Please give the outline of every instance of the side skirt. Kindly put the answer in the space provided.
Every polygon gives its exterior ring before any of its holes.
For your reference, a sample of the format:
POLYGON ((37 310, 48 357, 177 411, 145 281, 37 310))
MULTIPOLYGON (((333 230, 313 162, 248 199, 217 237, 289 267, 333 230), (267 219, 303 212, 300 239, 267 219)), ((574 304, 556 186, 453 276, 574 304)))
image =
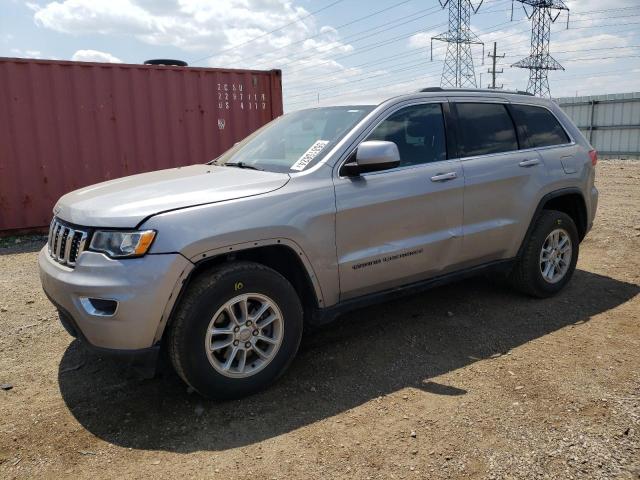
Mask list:
POLYGON ((340 302, 335 305, 325 308, 316 309, 308 322, 313 326, 319 326, 327 324, 335 320, 338 316, 350 311, 385 302, 402 297, 412 295, 436 287, 491 271, 508 273, 514 265, 516 258, 504 260, 494 261, 462 270, 401 286, 379 292, 365 295, 340 302))

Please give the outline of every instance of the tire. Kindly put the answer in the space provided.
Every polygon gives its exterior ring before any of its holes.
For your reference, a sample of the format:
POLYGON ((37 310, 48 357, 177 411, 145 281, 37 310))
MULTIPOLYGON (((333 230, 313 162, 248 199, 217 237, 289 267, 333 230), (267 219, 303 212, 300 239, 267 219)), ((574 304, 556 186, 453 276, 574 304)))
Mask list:
MULTIPOLYGON (((552 296, 559 292, 570 280, 575 270, 579 252, 579 238, 576 226, 573 220, 565 213, 553 210, 543 210, 537 219, 531 235, 525 245, 522 253, 510 275, 509 280, 513 287, 526 294, 540 298, 544 298, 552 296), (560 237, 564 239, 565 233, 570 242, 571 256, 570 260, 565 262, 567 268, 563 275, 553 281, 544 276, 543 271, 548 262, 543 263, 542 249, 548 247, 547 239, 553 232, 560 232, 560 237)), ((557 268, 565 269, 564 264, 560 263, 557 268)))
POLYGON ((292 285, 279 273, 263 265, 251 262, 234 262, 208 271, 195 278, 188 287, 177 309, 169 332, 168 343, 168 353, 175 370, 186 383, 203 396, 214 399, 231 399, 243 397, 257 392, 269 386, 283 374, 297 353, 303 330, 303 311, 301 303, 292 285), (218 336, 209 336, 215 327, 216 331, 239 330, 235 333, 224 333, 218 336), (252 316, 258 313, 262 307, 269 308, 252 323, 252 316), (210 348, 230 341, 234 342, 217 350, 210 348), (258 352, 265 356, 272 355, 267 362, 258 352), (229 366, 225 370, 229 357, 233 357, 229 366), (269 343, 260 339, 269 337, 269 343), (275 342, 279 337, 279 343, 276 349, 275 342), (260 327, 270 320, 270 325, 260 327), (234 347, 238 352, 232 355, 234 347), (243 310, 243 304, 248 306, 243 310))

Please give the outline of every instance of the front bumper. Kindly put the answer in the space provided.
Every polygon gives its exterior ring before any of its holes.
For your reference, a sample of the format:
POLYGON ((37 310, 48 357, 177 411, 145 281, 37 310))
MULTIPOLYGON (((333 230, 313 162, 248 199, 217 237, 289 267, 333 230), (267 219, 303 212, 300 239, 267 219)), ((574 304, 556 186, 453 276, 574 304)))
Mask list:
POLYGON ((76 324, 74 319, 64 309, 49 297, 49 300, 57 307, 60 321, 62 325, 69 334, 75 338, 79 339, 83 345, 93 352, 99 355, 114 358, 126 365, 132 367, 141 373, 147 378, 152 378, 157 373, 158 362, 160 351, 160 344, 155 344, 148 348, 132 350, 124 350, 118 349, 97 347, 91 344, 84 336, 82 332, 76 324))
POLYGON ((164 324, 179 290, 181 281, 193 265, 180 254, 165 254, 149 255, 140 258, 119 260, 111 259, 100 253, 86 251, 81 254, 74 269, 60 265, 51 258, 45 245, 38 257, 40 277, 44 291, 61 313, 61 319, 68 331, 76 333, 79 338, 94 348, 129 352, 153 348, 159 338, 160 328, 164 324), (84 298, 94 298, 118 301, 116 311, 110 316, 102 316, 89 313, 80 301, 84 298))

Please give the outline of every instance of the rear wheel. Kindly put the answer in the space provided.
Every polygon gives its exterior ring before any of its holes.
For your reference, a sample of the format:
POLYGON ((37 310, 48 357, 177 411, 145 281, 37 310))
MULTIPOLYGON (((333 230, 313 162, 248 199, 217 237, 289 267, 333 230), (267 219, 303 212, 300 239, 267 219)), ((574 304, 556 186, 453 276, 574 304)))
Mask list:
POLYGON ((510 275, 510 280, 513 286, 523 292, 536 297, 546 297, 556 294, 570 281, 576 266, 579 250, 579 239, 577 229, 571 217, 562 212, 551 210, 544 210, 539 217, 521 256, 510 275))
POLYGON ((206 397, 222 399, 241 397, 259 391, 274 382, 286 369, 296 354, 302 334, 303 316, 301 303, 294 289, 288 281, 276 271, 257 263, 241 262, 222 266, 196 278, 189 287, 177 310, 169 335, 169 353, 175 369, 187 384, 206 397))

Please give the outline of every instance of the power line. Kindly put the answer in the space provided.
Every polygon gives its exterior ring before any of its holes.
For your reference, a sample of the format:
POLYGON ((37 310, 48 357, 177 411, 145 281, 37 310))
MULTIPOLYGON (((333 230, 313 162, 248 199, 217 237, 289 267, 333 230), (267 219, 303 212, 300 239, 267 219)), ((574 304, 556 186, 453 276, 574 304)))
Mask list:
MULTIPOLYGON (((421 62, 417 63, 416 64, 415 59, 410 59, 409 61, 405 61, 398 64, 393 65, 394 70, 390 72, 383 72, 375 73, 371 75, 367 75, 366 77, 357 79, 356 80, 350 79, 347 80, 349 85, 357 83, 379 77, 397 73, 406 70, 404 69, 396 69, 396 67, 404 66, 410 63, 412 66, 421 65, 425 64, 421 62)), ((295 98, 308 95, 314 95, 318 92, 334 89, 337 85, 330 85, 321 88, 315 89, 305 92, 288 95, 288 98, 295 98)), ((431 63, 430 61, 426 61, 427 65, 431 63)))
POLYGON ((579 16, 590 15, 594 13, 601 13, 606 12, 608 13, 617 11, 628 10, 637 10, 638 6, 631 6, 629 7, 622 7, 609 9, 597 10, 591 10, 583 12, 576 12, 571 15, 575 16, 579 16))
MULTIPOLYGON (((311 68, 335 62, 342 59, 365 53, 379 47, 384 46, 409 37, 422 32, 424 28, 394 37, 392 37, 383 41, 366 45, 359 51, 333 58, 313 65, 294 70, 297 72, 307 70, 311 68)), ((281 68, 315 57, 317 55, 313 54, 298 58, 280 65, 281 68)), ((495 25, 495 27, 499 27, 508 23, 508 21, 495 25)), ((442 24, 426 27, 426 29, 436 28, 442 24)), ((367 37, 382 33, 377 31, 375 34, 367 35, 367 37)), ((517 32, 504 36, 507 37, 521 32, 517 32)), ((335 49, 337 46, 324 52, 335 49)), ((384 30, 389 30, 395 27, 392 27, 384 30)), ((362 36, 359 40, 366 38, 362 36)), ((491 33, 491 31, 487 31, 486 33, 491 33)))
MULTIPOLYGON (((417 31, 411 32, 407 35, 392 38, 393 42, 384 41, 368 45, 365 47, 372 47, 365 50, 353 53, 345 56, 339 57, 319 63, 313 66, 320 66, 329 63, 331 63, 344 58, 356 55, 360 53, 365 53, 381 46, 384 46, 389 43, 393 43, 396 41, 413 36, 417 33, 421 33, 423 29, 417 31)), ((308 88, 308 81, 315 77, 303 77, 302 79, 298 79, 293 85, 289 84, 288 87, 294 87, 298 85, 308 88)), ((492 33, 498 30, 502 26, 511 22, 507 21, 494 25, 490 26, 488 30, 483 33, 487 34, 492 33)), ((380 60, 375 60, 347 68, 355 68, 377 64, 380 60)), ((507 38, 522 32, 515 32, 501 37, 499 39, 507 38)), ((398 57, 407 54, 399 54, 388 58, 398 58, 398 57)), ((295 71, 297 72, 305 70, 313 67, 306 67, 295 71)), ((325 82, 328 78, 323 76, 322 81, 325 82)), ((414 52, 419 53, 418 48, 414 52)), ((521 22, 524 20, 520 20, 516 22, 521 22)), ((434 27, 426 27, 429 29, 434 27)))
MULTIPOLYGON (((640 45, 632 45, 628 46, 624 46, 595 48, 573 50, 555 51, 556 54, 572 53, 581 52, 587 52, 607 50, 614 50, 625 49, 640 48, 640 45)), ((506 56, 506 58, 516 58, 522 56, 521 54, 514 54, 506 56)))
POLYGON ((562 60, 565 62, 567 62, 586 61, 599 60, 622 59, 631 58, 640 58, 640 55, 626 55, 622 56, 616 56, 594 57, 590 57, 567 59, 562 60))
POLYGON ((218 51, 204 57, 190 61, 194 64, 213 57, 221 55, 221 54, 242 46, 246 45, 266 36, 268 36, 274 33, 282 30, 289 26, 290 26, 303 20, 343 2, 345 0, 336 0, 331 3, 321 8, 311 12, 288 23, 244 42, 218 51))
MULTIPOLYGON (((282 67, 290 65, 303 60, 314 58, 317 56, 317 52, 309 55, 297 58, 280 65, 282 67)), ((397 28, 397 26, 386 28, 378 32, 372 32, 353 41, 360 41, 364 39, 378 35, 383 32, 397 28)), ((408 34, 404 34, 397 37, 393 37, 387 41, 397 41, 408 37, 422 30, 417 30, 407 35, 408 34)), ((367 49, 363 51, 351 53, 337 58, 338 59, 345 58, 368 51, 367 49)), ((337 45, 325 50, 321 53, 325 54, 340 47, 342 45, 337 45)), ((435 25, 427 28, 436 28, 445 24, 443 23, 435 25)), ((386 40, 378 43, 380 44, 385 44, 386 40)), ((379 44, 374 42, 373 47, 379 44)), ((419 18, 429 15, 426 14, 419 18)), ((330 62, 337 59, 329 60, 330 62)))
MULTIPOLYGON (((427 16, 439 7, 437 6, 419 10, 384 23, 346 36, 340 39, 343 42, 355 36, 385 27, 381 30, 354 40, 357 41, 382 33, 416 21, 427 16), (411 20, 391 26, 388 25, 410 18, 411 20), (415 16, 422 13, 424 15, 415 16)), ((306 37, 300 40, 269 51, 245 58, 242 60, 249 60, 253 58, 262 57, 266 54, 274 52, 306 41, 320 35, 321 33, 306 37)), ((355 20, 339 26, 335 28, 336 30, 355 23, 406 3, 411 0, 404 1, 355 20)), ((494 13, 498 11, 509 11, 502 9, 495 9, 482 12, 480 14, 489 13, 494 13)), ((495 4, 506 3, 510 0, 500 0, 495 4)), ((266 62, 270 60, 266 59, 258 63, 266 62)), ((415 32, 421 32, 421 29, 415 32)), ((292 59, 295 61, 299 59, 292 59)), ((289 64, 294 62, 288 62, 289 64)))
MULTIPOLYGON (((346 95, 350 95, 356 92, 363 92, 360 88, 359 90, 353 90, 341 93, 337 93, 329 96, 324 97, 324 99, 342 97, 346 95)), ((382 89, 386 89, 391 86, 397 85, 397 82, 393 81, 395 82, 391 82, 383 84, 371 89, 368 89, 367 92, 374 92, 382 89)), ((424 79, 432 78, 435 79, 440 74, 435 73, 424 77, 424 79)), ((308 103, 307 101, 299 101, 288 105, 289 106, 298 105, 308 103)), ((416 80, 413 79, 404 83, 409 83, 416 80)))
MULTIPOLYGON (((413 32, 408 35, 402 35, 398 37, 393 37, 389 39, 364 46, 366 50, 356 52, 323 62, 324 64, 339 60, 346 57, 350 57, 358 54, 373 50, 378 47, 387 45, 398 40, 410 36, 415 32, 413 32)), ((383 60, 396 59, 401 56, 414 55, 414 52, 407 52, 402 54, 381 59, 378 59, 372 62, 365 62, 349 68, 356 68, 374 64, 380 64, 383 60)), ((605 28, 609 25, 597 25, 595 26, 576 27, 571 30, 586 28, 595 29, 605 28)), ((521 34, 517 31, 506 35, 502 35, 497 38, 502 39, 511 36, 521 34)), ((392 72, 383 73, 377 74, 375 80, 377 81, 380 77, 394 74, 392 72)), ((617 24, 616 27, 619 27, 627 25, 637 25, 637 23, 626 23, 624 24, 617 24)), ((582 15, 587 15, 596 11, 586 11, 584 12, 578 12, 582 15)), ((344 82, 342 86, 339 81, 338 84, 330 88, 339 88, 345 86, 344 82)), ((301 104, 306 102, 302 99, 298 101, 294 104, 301 104)), ((365 76, 362 81, 370 79, 370 76, 365 76)), ((587 59, 578 59, 573 61, 587 61, 587 59)), ((306 68, 298 69, 297 71, 305 70, 312 67, 308 67, 306 68)), ((327 79, 327 77, 322 77, 323 84, 327 79)), ((498 30, 501 24, 497 24, 495 30, 498 30)), ((348 91, 343 94, 349 94, 354 92, 348 91)), ((362 78, 361 74, 354 78, 362 78)), ((349 78, 349 82, 353 82, 352 78, 349 78)), ((308 83, 304 85, 308 89, 308 83)), ((619 47, 622 48, 632 48, 630 47, 619 47)), ((324 92, 328 88, 323 88, 324 92)), ((402 65, 407 63, 405 60, 402 65)), ((490 30, 485 33, 491 33, 490 30)), ((301 80, 296 80, 297 82, 301 82, 301 80)), ((344 78, 343 75, 340 79, 344 78)), ((336 75, 341 76, 341 74, 336 75)), ((293 87, 295 88, 295 83, 293 87)))
MULTIPOLYGON (((616 16, 609 15, 603 20, 611 20, 619 18, 629 18, 636 17, 640 16, 640 14, 626 14, 622 15, 616 16)), ((587 18, 576 20, 572 18, 571 22, 572 24, 576 23, 589 22, 593 22, 595 18, 587 18)), ((621 12, 619 13, 623 13, 625 12, 621 12)))
MULTIPOLYGON (((307 70, 310 68, 340 60, 367 52, 383 46, 391 44, 419 33, 421 30, 413 31, 407 34, 404 34, 389 38, 383 41, 373 43, 369 45, 365 45, 361 50, 334 58, 323 62, 317 63, 311 66, 307 66, 296 70, 297 72, 307 70)), ((316 53, 311 55, 295 60, 297 61, 305 60, 316 57, 316 53)), ((446 24, 444 23, 440 23, 427 28, 437 28, 446 24)), ((295 62, 289 62, 283 66, 285 66, 295 62)))
MULTIPOLYGON (((499 37, 499 39, 504 39, 506 38, 521 33, 519 32, 515 32, 510 34, 499 37)), ((357 65, 362 66, 379 63, 379 61, 376 61, 372 62, 366 62, 362 64, 357 65)), ((341 79, 345 77, 344 76, 338 75, 337 77, 332 77, 341 79)), ((333 88, 338 88, 343 85, 335 85, 331 87, 333 88)), ((328 78, 324 77, 322 79, 324 83, 327 79, 328 78)), ((308 84, 305 84, 305 88, 309 89, 308 88, 308 84)), ((388 74, 392 74, 394 72, 387 72, 388 74)), ((498 27, 502 24, 499 24, 494 27, 498 27)), ((577 27, 580 28, 589 28, 587 27, 577 27)), ((359 75, 357 78, 361 77, 363 75, 359 75)), ((407 55, 405 54, 400 54, 405 56, 407 55)), ((310 93, 309 94, 313 93, 313 91, 309 91, 312 92, 310 93)), ((490 33, 491 29, 490 31, 486 33, 490 33)), ((523 42, 518 42, 521 43, 523 42)))
MULTIPOLYGON (((401 83, 409 83, 417 81, 419 79, 412 77, 406 80, 397 80, 380 85, 372 89, 367 89, 366 92, 371 92, 401 83)), ((323 100, 361 93, 364 91, 361 85, 359 88, 349 90, 342 92, 338 92, 334 94, 324 97, 323 100)), ((288 107, 310 103, 308 100, 299 100, 288 104, 287 105, 288 107)), ((402 70, 407 71, 418 69, 422 69, 422 63, 402 70)), ((430 74, 422 79, 437 78, 437 73, 430 74)), ((640 57, 640 55, 636 56, 626 56, 620 58, 635 58, 640 57)), ((574 59, 570 61, 581 61, 590 60, 592 59, 574 59)), ((575 78, 583 78, 585 75, 576 75, 575 78)), ((374 80, 374 78, 367 78, 364 80, 374 80)), ((629 71, 627 68, 620 71, 629 71)), ((560 79, 559 81, 564 81, 564 79, 560 79)))
MULTIPOLYGON (((359 31, 342 38, 341 41, 343 42, 358 35, 367 34, 352 41, 355 42, 359 41, 399 27, 416 21, 427 16, 440 7, 437 6, 419 10, 408 15, 403 16, 389 22, 359 31), (410 17, 410 20, 395 25, 389 26, 389 25, 410 17), (415 16, 420 13, 424 13, 423 15, 415 16), (383 28, 376 32, 372 31, 383 28)), ((317 55, 315 54, 294 58, 284 64, 279 65, 281 68, 303 60, 315 57, 317 55)), ((293 44, 301 43, 310 38, 316 38, 318 34, 305 38, 293 44)), ((324 54, 339 47, 342 45, 338 45, 320 53, 324 54)), ((264 53, 244 59, 246 60, 257 57, 264 57, 264 53)), ((436 28, 444 24, 439 24, 426 28, 436 28)), ((293 45, 292 43, 276 49, 277 50, 293 45)), ((421 28, 412 33, 419 33, 425 29, 421 28)), ((265 59, 257 63, 269 62, 269 59, 265 59)), ((501 0, 497 3, 502 3, 510 0, 501 0)), ((276 50, 269 50, 267 54, 276 50)), ((356 23, 354 21, 348 23, 356 23)), ((342 28, 340 26, 335 29, 342 28)))
MULTIPOLYGON (((605 76, 624 72, 628 73, 630 69, 626 68, 625 69, 621 69, 605 71, 599 72, 595 74, 590 74, 589 77, 594 77, 605 76)), ((572 81, 576 78, 584 78, 584 73, 580 73, 582 74, 570 75, 566 76, 554 81, 558 83, 568 81, 572 81)))
MULTIPOLYGON (((410 2, 411 0, 404 0, 390 6, 361 17, 358 17, 351 21, 335 27, 336 30, 352 25, 372 17, 388 11, 410 2)), ((313 35, 307 36, 299 40, 277 48, 248 57, 243 58, 243 60, 250 60, 254 58, 262 57, 267 54, 273 53, 292 46, 297 45, 318 37, 324 33, 319 32, 313 35)), ((434 8, 430 8, 415 12, 412 15, 428 10, 432 10, 434 8)), ((406 18, 405 16, 400 18, 406 18)), ((341 39, 345 40, 346 38, 341 39)))

